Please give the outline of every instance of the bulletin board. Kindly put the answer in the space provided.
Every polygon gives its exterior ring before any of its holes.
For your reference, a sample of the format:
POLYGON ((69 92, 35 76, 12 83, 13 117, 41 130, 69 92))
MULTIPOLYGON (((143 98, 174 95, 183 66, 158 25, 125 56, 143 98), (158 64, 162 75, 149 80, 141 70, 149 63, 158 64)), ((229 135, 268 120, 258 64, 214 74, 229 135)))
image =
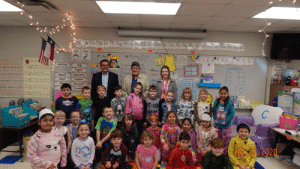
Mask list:
MULTIPOLYGON (((56 62, 69 63, 68 66, 76 63, 86 64, 86 76, 81 76, 82 80, 86 80, 86 85, 91 86, 92 72, 95 73, 100 71, 99 64, 102 59, 108 59, 112 56, 118 57, 118 64, 119 68, 110 68, 110 71, 119 75, 119 84, 122 85, 125 76, 131 74, 131 63, 135 61, 139 62, 141 66, 141 73, 147 75, 150 85, 155 83, 156 80, 161 78, 160 73, 161 65, 159 65, 158 59, 164 59, 168 55, 174 55, 174 60, 170 63, 174 62, 176 66, 175 71, 171 72, 171 78, 177 82, 178 88, 178 93, 177 97, 180 98, 183 89, 186 87, 192 88, 193 96, 193 100, 197 101, 199 89, 197 84, 200 82, 200 76, 202 73, 202 64, 198 64, 199 77, 185 77, 184 73, 184 69, 186 65, 190 66, 197 65, 196 60, 192 61, 193 55, 184 55, 187 57, 178 57, 177 61, 177 54, 156 54, 148 53, 144 54, 130 53, 104 53, 99 52, 95 53, 91 53, 91 57, 90 60, 85 60, 81 59, 72 61, 70 53, 59 54, 59 57, 56 56, 56 62)), ((264 102, 267 74, 267 60, 263 58, 253 58, 254 62, 252 66, 230 65, 222 65, 218 64, 214 65, 214 69, 212 75, 215 83, 221 83, 221 86, 227 86, 229 89, 230 95, 239 96, 245 96, 249 99, 254 100, 263 100, 264 102)), ((58 72, 63 73, 69 72, 73 68, 67 66, 66 68, 56 67, 54 73, 58 72)), ((214 99, 218 95, 219 89, 206 89, 212 94, 214 99)), ((76 93, 80 94, 81 92, 80 88, 74 88, 72 93, 76 93)), ((82 54, 79 50, 78 54, 80 59, 82 54)), ((75 80, 72 75, 69 80, 75 80)), ((57 87, 56 90, 60 90, 57 87)), ((170 61, 168 61, 169 65, 170 61)))

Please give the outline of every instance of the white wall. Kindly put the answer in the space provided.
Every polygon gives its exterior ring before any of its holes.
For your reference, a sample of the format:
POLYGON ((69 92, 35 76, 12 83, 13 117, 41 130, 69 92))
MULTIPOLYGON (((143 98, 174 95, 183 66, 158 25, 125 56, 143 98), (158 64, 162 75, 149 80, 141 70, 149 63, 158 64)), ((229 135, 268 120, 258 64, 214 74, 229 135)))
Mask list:
MULTIPOLYGON (((32 27, 0 27, 0 57, 38 57, 40 53, 41 45, 41 37, 45 38, 47 37, 45 33, 41 33, 32 27)), ((245 52, 229 52, 207 51, 196 51, 196 54, 205 55, 237 56, 262 57, 262 44, 264 40, 264 35, 259 33, 240 33, 218 32, 207 32, 207 38, 203 40, 200 40, 200 42, 221 42, 240 43, 244 44, 245 48, 245 52)), ((97 39, 133 39, 131 38, 124 38, 118 37, 116 28, 78 28, 76 33, 78 39, 90 39, 88 40, 97 39)), ((52 39, 61 47, 68 48, 69 44, 71 41, 71 34, 69 30, 62 30, 62 32, 51 35, 52 39)), ((143 53, 147 53, 147 50, 125 49, 103 49, 102 52, 120 52, 143 53)), ((7 106, 9 101, 13 98, 0 98, 0 106, 7 106)), ((48 107, 53 102, 49 99, 37 99, 48 107)), ((185 54, 189 54, 190 51, 178 50, 170 51, 170 53, 185 54)), ((165 52, 167 51, 161 50, 162 51, 153 50, 153 53, 165 52)), ((181 39, 173 39, 171 40, 184 41, 181 39)), ((243 113, 240 115, 249 115, 249 113, 243 113)), ((96 52, 96 49, 92 49, 92 52, 96 52)), ((133 38, 136 39, 147 39, 145 38, 133 38)), ((163 41, 167 41, 169 39, 163 39, 163 41)), ((191 41, 198 41, 196 40, 188 40, 191 41)), ((268 98, 268 95, 265 97, 268 98)))

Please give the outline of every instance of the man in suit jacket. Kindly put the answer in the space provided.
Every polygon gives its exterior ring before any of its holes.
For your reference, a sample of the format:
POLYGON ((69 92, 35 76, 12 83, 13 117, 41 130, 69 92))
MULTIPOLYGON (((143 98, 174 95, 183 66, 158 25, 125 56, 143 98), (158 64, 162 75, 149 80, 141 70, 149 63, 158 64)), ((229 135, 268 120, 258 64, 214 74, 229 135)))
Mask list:
POLYGON ((97 92, 97 88, 99 85, 103 85, 106 87, 106 91, 105 96, 109 98, 111 100, 115 97, 114 92, 114 88, 118 86, 119 86, 119 84, 118 75, 112 72, 109 72, 109 61, 106 59, 104 59, 100 61, 101 71, 93 75, 91 89, 91 97, 94 102, 95 98, 98 98, 99 96, 97 92))

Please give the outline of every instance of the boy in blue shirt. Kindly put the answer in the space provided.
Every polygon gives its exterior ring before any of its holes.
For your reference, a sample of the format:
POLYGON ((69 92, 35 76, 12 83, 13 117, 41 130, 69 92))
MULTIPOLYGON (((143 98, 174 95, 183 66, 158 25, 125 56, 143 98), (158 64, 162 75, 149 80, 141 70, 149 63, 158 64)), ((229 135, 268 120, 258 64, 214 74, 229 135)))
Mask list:
POLYGON ((76 109, 80 110, 82 117, 81 121, 89 124, 90 127, 90 132, 92 127, 93 128, 94 127, 93 110, 92 106, 93 102, 90 98, 91 92, 90 88, 86 86, 85 85, 82 89, 82 93, 83 99, 79 100, 76 106, 76 109))
POLYGON ((65 125, 69 124, 70 122, 70 115, 73 110, 77 108, 76 107, 78 100, 75 96, 71 95, 72 89, 70 84, 66 83, 65 83, 61 86, 61 90, 63 94, 63 96, 59 97, 55 102, 55 109, 58 110, 62 110, 66 115, 66 120, 64 124, 65 125))

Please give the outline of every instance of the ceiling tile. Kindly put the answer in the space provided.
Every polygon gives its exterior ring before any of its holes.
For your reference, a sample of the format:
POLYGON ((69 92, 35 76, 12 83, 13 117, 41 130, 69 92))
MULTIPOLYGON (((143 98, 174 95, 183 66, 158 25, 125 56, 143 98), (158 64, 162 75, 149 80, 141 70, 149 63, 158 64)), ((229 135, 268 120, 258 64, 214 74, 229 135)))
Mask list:
POLYGON ((112 23, 113 27, 129 28, 141 28, 142 27, 140 23, 130 23, 118 22, 114 22, 112 23))
POLYGON ((4 21, 13 20, 13 19, 6 16, 4 16, 0 14, 0 21, 4 21))
POLYGON ((107 17, 103 14, 99 14, 83 13, 78 13, 74 14, 74 16, 75 20, 84 21, 95 21, 108 22, 108 21, 107 17))
POLYGON ((184 16, 176 16, 173 22, 175 24, 191 24, 189 25, 196 24, 203 24, 207 21, 208 21, 210 17, 200 17, 184 16))
POLYGON ((73 14, 78 13, 103 13, 99 6, 97 5, 95 1, 87 1, 69 0, 51 0, 52 3, 58 7, 60 12, 73 13, 73 14))
POLYGON ((157 15, 141 15, 141 22, 144 23, 166 23, 164 24, 172 23, 175 17, 175 16, 158 15, 157 15))
POLYGON ((184 3, 194 3, 209 4, 227 4, 231 2, 233 0, 183 0, 184 3))
POLYGON ((163 24, 149 23, 142 23, 142 28, 158 29, 169 29, 171 25, 172 24, 163 24))
POLYGON ((28 24, 23 22, 17 21, 0 21, 0 25, 3 26, 30 26, 28 24))
POLYGON ((47 20, 61 20, 61 21, 65 19, 66 20, 67 18, 64 13, 60 12, 55 13, 51 13, 47 12, 48 13, 38 12, 33 12, 33 14, 32 14, 34 17, 37 16, 42 19, 47 20))
POLYGON ((226 31, 237 32, 258 32, 259 29, 261 29, 261 27, 256 26, 258 27, 252 26, 253 27, 249 26, 245 27, 238 26, 234 26, 232 27, 228 27, 230 28, 226 29, 226 31))
POLYGON ((132 14, 105 14, 109 21, 112 22, 123 22, 136 23, 140 22, 140 15, 132 14))
POLYGON ((38 15, 35 15, 30 12, 27 12, 23 13, 23 15, 20 14, 20 12, 3 12, 5 13, 1 13, 1 15, 9 18, 15 20, 22 21, 26 21, 30 22, 29 14, 30 15, 34 18, 31 19, 36 20, 43 20, 43 19, 38 17, 38 15))
POLYGON ((111 23, 109 22, 84 22, 84 25, 87 27, 113 27, 111 23))
POLYGON ((285 33, 291 31, 289 28, 279 28, 273 27, 269 27, 265 29, 265 32, 268 33, 285 33))
POLYGON ((275 23, 270 26, 270 27, 274 27, 289 28, 300 27, 300 21, 298 20, 277 20, 279 21, 275 23))
POLYGON ((213 17, 209 19, 205 24, 216 25, 234 25, 246 19, 247 18, 229 18, 217 17, 213 17))
POLYGON ((265 7, 261 6, 251 6, 233 5, 228 5, 225 7, 220 11, 216 14, 216 16, 225 17, 252 17, 257 14, 265 10, 265 7))
POLYGON ((271 19, 265 20, 267 19, 250 18, 247 19, 237 24, 236 26, 259 26, 263 27, 268 23, 274 24, 275 23, 279 21, 280 20, 271 19))
POLYGON ((223 8, 226 6, 224 5, 206 4, 187 3, 186 3, 182 3, 182 4, 179 9, 176 15, 179 16, 186 16, 184 15, 193 16, 212 16, 214 15, 223 8))
MULTIPOLYGON (((266 7, 266 5, 268 5, 270 1, 271 0, 232 0, 230 4, 237 5, 258 5, 266 7)), ((279 2, 280 1, 273 1, 272 5, 273 5, 279 2)))
POLYGON ((205 29, 208 31, 224 31, 230 27, 231 26, 224 26, 210 25, 203 25, 201 26, 202 30, 206 30, 205 29))
POLYGON ((191 30, 200 29, 201 25, 202 24, 171 24, 171 29, 190 29, 191 30))

